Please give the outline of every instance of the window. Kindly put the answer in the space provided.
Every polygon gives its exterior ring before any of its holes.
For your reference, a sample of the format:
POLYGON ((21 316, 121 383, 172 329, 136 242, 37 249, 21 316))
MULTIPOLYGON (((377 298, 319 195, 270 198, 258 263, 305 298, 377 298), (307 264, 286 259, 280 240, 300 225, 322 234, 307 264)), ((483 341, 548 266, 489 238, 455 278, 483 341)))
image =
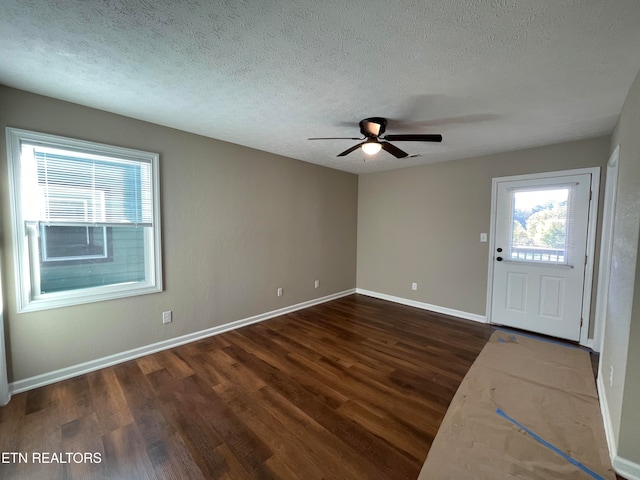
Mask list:
POLYGON ((561 186, 556 188, 512 190, 511 213, 512 218, 511 225, 510 260, 542 263, 567 264, 568 258, 567 228, 568 224, 567 220, 572 218, 568 209, 570 203, 570 186, 561 186))
POLYGON ((160 228, 158 162, 158 154, 98 144, 7 127, 7 139, 11 188, 11 202, 14 230, 14 252, 19 312, 32 311, 161 291, 160 228))

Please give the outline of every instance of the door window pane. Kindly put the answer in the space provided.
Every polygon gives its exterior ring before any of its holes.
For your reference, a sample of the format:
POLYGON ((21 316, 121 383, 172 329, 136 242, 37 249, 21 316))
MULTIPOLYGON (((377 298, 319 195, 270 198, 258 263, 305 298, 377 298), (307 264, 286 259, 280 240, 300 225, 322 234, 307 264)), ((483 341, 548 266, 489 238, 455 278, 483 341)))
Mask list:
POLYGON ((512 192, 512 226, 509 256, 511 260, 560 264, 567 264, 567 216, 570 188, 566 187, 543 190, 516 190, 512 192))

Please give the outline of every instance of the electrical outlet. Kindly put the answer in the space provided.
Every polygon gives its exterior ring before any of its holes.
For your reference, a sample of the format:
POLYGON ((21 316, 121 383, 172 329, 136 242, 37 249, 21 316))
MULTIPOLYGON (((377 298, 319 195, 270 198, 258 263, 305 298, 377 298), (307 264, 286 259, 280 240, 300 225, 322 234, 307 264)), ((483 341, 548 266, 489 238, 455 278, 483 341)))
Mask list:
POLYGON ((609 379, 610 387, 612 387, 613 383, 614 368, 612 364, 610 367, 610 372, 609 379))
POLYGON ((279 287, 277 290, 277 296, 280 297, 283 295, 283 291, 282 287, 279 287))
POLYGON ((163 324, 171 323, 172 321, 172 313, 171 311, 167 311, 162 313, 162 320, 163 324))
POLYGON ((418 287, 418 284, 415 282, 413 282, 411 286, 411 287, 413 291, 417 291, 418 287))
POLYGON ((319 288, 320 284, 320 280, 315 280, 314 284, 314 288, 317 288, 315 289, 319 288))

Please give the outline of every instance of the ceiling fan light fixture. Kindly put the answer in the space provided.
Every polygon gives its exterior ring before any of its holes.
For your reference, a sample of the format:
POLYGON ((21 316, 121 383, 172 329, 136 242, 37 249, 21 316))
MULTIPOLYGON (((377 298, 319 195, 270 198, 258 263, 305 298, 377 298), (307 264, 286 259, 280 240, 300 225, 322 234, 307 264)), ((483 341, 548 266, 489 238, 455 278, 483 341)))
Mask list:
POLYGON ((373 155, 377 153, 381 150, 382 146, 381 144, 375 141, 368 141, 364 143, 363 143, 361 147, 364 153, 368 155, 373 155))

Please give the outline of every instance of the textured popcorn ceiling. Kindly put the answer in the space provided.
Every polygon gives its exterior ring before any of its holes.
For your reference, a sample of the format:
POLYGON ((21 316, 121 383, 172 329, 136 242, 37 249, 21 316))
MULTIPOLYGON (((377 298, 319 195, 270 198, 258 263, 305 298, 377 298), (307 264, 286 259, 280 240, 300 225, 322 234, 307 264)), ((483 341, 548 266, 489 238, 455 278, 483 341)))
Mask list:
POLYGON ((315 1, 295 0, 212 1, 182 0, 0 0, 0 82, 5 85, 347 171, 362 173, 504 151, 610 133, 640 64, 640 0, 388 0, 315 1), (387 133, 442 133, 443 144, 403 142, 395 144, 418 158, 397 159, 384 152, 366 159, 360 150, 339 159, 335 155, 356 143, 348 140, 306 141, 311 136, 359 136, 358 121, 371 115, 391 118, 387 133))

